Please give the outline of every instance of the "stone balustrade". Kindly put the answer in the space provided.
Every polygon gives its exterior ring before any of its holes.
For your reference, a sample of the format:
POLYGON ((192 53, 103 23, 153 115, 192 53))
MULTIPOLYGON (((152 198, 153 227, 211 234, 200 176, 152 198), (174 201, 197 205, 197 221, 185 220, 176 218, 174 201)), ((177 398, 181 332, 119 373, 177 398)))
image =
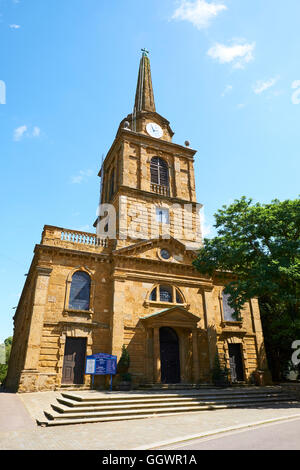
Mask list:
POLYGON ((166 196, 170 196, 170 192, 169 187, 160 185, 159 184, 151 183, 151 191, 156 193, 157 194, 166 196))
POLYGON ((97 251, 108 247, 108 238, 99 238, 96 234, 74 230, 67 229, 53 226, 46 225, 43 231, 41 243, 43 245, 51 245, 58 246, 66 248, 75 247, 76 245, 76 249, 81 249, 89 251, 97 251))

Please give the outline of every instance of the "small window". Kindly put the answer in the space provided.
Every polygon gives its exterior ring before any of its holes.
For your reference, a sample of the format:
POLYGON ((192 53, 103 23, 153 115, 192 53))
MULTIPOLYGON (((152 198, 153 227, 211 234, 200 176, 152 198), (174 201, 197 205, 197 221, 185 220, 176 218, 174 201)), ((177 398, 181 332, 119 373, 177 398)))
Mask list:
POLYGON ((156 301, 157 299, 157 288, 156 288, 154 289, 153 289, 150 295, 150 301, 156 301))
POLYGON ((170 259, 171 256, 168 250, 166 249, 161 249, 160 254, 162 258, 166 260, 170 259))
POLYGON ((228 321, 231 322, 237 321, 235 311, 229 304, 230 295, 228 294, 224 294, 223 292, 222 297, 223 309, 223 313, 224 321, 228 321))
POLYGON ((183 300, 181 295, 177 289, 176 290, 176 303, 181 304, 183 303, 183 300))
POLYGON ((149 299, 151 301, 157 302, 156 301, 167 303, 180 304, 184 304, 182 296, 176 287, 174 290, 173 291, 173 286, 158 286, 153 289, 150 294, 149 299), (175 298, 174 300, 173 293, 175 291, 175 298))
POLYGON ((77 271, 73 275, 71 284, 69 302, 69 308, 76 310, 89 310, 90 302, 90 276, 86 273, 82 271, 77 271))
POLYGON ((169 210, 164 208, 156 208, 156 220, 158 223, 169 224, 169 210))
POLYGON ((160 301, 163 302, 168 302, 172 303, 173 301, 173 299, 172 288, 168 286, 160 286, 160 301))

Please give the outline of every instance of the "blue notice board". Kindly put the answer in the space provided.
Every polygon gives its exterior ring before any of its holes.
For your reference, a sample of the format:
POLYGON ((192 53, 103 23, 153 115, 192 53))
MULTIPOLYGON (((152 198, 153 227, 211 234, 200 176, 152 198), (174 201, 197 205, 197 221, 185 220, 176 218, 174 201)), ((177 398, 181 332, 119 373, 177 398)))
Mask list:
POLYGON ((115 356, 103 353, 100 353, 92 355, 86 357, 86 364, 85 375, 115 375, 117 370, 117 356, 115 356))

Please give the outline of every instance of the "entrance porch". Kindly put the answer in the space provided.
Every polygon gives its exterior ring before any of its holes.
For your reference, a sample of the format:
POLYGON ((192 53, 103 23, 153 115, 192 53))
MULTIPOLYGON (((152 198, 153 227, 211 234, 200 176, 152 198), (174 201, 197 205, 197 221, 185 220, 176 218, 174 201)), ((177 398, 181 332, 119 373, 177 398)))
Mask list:
POLYGON ((199 348, 198 341, 198 332, 197 325, 200 319, 196 316, 189 312, 183 307, 175 306, 142 318, 141 320, 146 330, 147 343, 146 358, 146 374, 149 381, 156 384, 194 383, 198 383, 200 378, 199 348))

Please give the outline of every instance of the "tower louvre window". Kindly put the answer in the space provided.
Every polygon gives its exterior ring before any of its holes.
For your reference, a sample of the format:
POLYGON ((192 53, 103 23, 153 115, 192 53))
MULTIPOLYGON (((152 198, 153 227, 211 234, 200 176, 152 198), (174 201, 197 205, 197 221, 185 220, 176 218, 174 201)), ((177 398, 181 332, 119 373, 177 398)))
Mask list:
POLYGON ((162 186, 169 187, 169 183, 168 166, 166 162, 162 159, 158 157, 153 157, 151 160, 150 166, 151 178, 151 183, 153 183, 162 186))

